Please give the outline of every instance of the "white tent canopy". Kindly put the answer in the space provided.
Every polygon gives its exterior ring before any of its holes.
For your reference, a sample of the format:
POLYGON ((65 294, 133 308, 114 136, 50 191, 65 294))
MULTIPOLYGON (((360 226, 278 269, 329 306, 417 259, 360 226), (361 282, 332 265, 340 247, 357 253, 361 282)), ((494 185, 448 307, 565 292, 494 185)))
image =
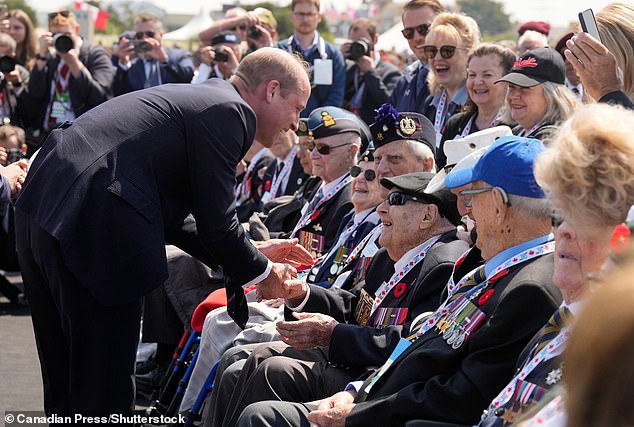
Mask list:
POLYGON ((196 37, 198 33, 212 25, 213 21, 210 15, 209 8, 203 4, 200 8, 199 12, 188 22, 183 27, 168 33, 164 34, 163 39, 171 41, 184 41, 196 37))
POLYGON ((393 49, 398 52, 409 52, 409 45, 407 40, 403 36, 401 32, 403 28, 402 21, 398 23, 385 32, 379 35, 378 41, 375 47, 375 50, 389 50, 393 49))

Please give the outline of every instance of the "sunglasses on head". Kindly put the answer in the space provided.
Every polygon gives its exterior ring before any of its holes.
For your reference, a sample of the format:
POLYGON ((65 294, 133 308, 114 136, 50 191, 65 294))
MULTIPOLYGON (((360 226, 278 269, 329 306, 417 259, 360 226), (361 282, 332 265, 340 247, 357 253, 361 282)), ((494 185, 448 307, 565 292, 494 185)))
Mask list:
POLYGON ((425 56, 430 60, 436 57, 436 56, 439 51, 442 58, 447 59, 453 57, 457 48, 456 46, 444 45, 439 48, 435 46, 431 45, 424 45, 423 49, 425 56))
POLYGON ((363 173, 365 180, 369 182, 374 180, 376 178, 376 174, 374 170, 372 169, 367 169, 363 170, 358 166, 353 166, 350 170, 350 175, 354 178, 358 177, 363 171, 363 173))
POLYGON ((141 40, 139 39, 143 39, 146 37, 150 38, 154 38, 155 36, 155 32, 153 31, 140 31, 135 33, 135 38, 141 40))
POLYGON ((52 20, 59 15, 60 15, 63 17, 68 18, 70 15, 70 11, 66 10, 61 10, 63 11, 58 11, 49 13, 48 15, 48 19, 51 20, 52 20))
POLYGON ((314 140, 309 140, 306 145, 309 150, 311 151, 316 148, 317 152, 322 155, 328 155, 333 149, 348 145, 348 143, 343 143, 338 145, 332 146, 327 145, 322 143, 317 143, 316 144, 314 140))
POLYGON ((388 194, 387 200, 390 206, 401 206, 405 204, 408 200, 412 200, 421 203, 427 203, 427 202, 414 196, 406 194, 401 192, 396 191, 388 194))
POLYGON ((413 38, 416 30, 420 35, 425 36, 429 33, 430 24, 422 24, 415 27, 407 27, 402 30, 401 31, 402 35, 408 40, 413 38))

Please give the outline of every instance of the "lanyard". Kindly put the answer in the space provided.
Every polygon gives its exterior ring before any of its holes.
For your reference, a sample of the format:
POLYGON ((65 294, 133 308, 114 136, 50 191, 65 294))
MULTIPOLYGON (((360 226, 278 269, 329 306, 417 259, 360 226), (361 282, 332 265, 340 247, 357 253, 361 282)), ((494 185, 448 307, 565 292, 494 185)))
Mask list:
POLYGON ((371 241, 374 242, 378 238, 382 231, 384 226, 381 222, 357 245, 350 255, 346 258, 346 264, 348 264, 355 260, 358 255, 365 247, 367 243, 371 241))
POLYGON ((295 158, 299 149, 298 147, 294 146, 290 154, 290 158, 285 159, 283 168, 274 178, 270 188, 269 192, 272 197, 277 197, 277 193, 281 185, 289 174, 291 170, 294 163, 295 158))
MULTIPOLYGON (((477 115, 478 114, 474 114, 468 121, 460 135, 460 137, 464 137, 470 134, 473 124, 477 115)), ((500 118, 500 114, 498 111, 498 113, 494 118, 489 124, 488 128, 493 127, 499 119, 500 118)))
MULTIPOLYGON (((327 58, 327 54, 325 48, 325 43, 323 39, 320 35, 317 34, 318 40, 318 51, 322 60, 328 59, 327 58)), ((294 35, 291 35, 288 40, 288 42, 287 51, 292 54, 293 53, 293 49, 292 45, 294 40, 294 35)), ((303 49, 300 44, 300 49, 302 49, 302 53, 303 53, 303 49)))
POLYGON ((540 350, 537 355, 526 362, 521 370, 492 402, 489 411, 493 410, 506 404, 514 394, 520 380, 524 380, 540 363, 553 357, 552 355, 559 347, 567 342, 570 334, 569 328, 565 327, 560 331, 559 335, 546 346, 540 350))
POLYGON ((526 130, 522 129, 522 130, 518 135, 518 136, 523 137, 528 137, 534 133, 532 132, 534 132, 542 126, 541 122, 539 122, 533 126, 528 132, 526 130))
POLYGON ((295 227, 290 237, 294 237, 297 231, 301 229, 307 225, 313 220, 313 216, 318 210, 321 206, 331 199, 342 189, 352 181, 352 177, 350 175, 346 175, 329 193, 325 194, 317 204, 309 211, 307 210, 304 214, 301 219, 295 227))
MULTIPOLYGON (((470 290, 468 296, 483 289, 493 277, 497 275, 501 272, 519 264, 523 263, 540 256, 554 252, 555 243, 551 241, 532 248, 527 249, 519 254, 513 256, 499 266, 489 274, 484 282, 470 290)), ((452 303, 460 300, 458 299, 450 302, 451 296, 451 291, 450 294, 442 305, 435 311, 433 315, 427 318, 424 323, 417 332, 419 337, 435 326, 441 318, 451 311, 452 303)), ((471 274, 473 270, 463 278, 456 287, 455 291, 457 291, 471 274)))
POLYGON ((375 293, 375 297, 370 314, 370 317, 391 291, 407 274, 410 271, 419 263, 424 259, 429 250, 438 240, 441 236, 435 236, 428 240, 428 242, 400 269, 394 273, 388 281, 383 283, 375 293))
POLYGON ((436 146, 438 147, 442 136, 443 118, 447 104, 448 93, 446 89, 442 88, 439 101, 437 105, 436 110, 434 125, 434 129, 436 134, 437 142, 436 146))

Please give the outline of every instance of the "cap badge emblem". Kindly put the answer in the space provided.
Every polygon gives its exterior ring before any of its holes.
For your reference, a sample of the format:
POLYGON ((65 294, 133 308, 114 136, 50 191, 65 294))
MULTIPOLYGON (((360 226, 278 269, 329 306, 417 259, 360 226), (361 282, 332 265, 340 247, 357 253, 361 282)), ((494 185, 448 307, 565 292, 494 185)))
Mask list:
POLYGON ((334 119, 327 111, 323 111, 321 114, 322 118, 322 121, 325 127, 327 127, 334 126, 336 123, 334 119))
POLYGON ((382 141, 384 138, 382 133, 380 132, 378 133, 377 133, 376 137, 378 141, 382 141))
POLYGON ((534 68, 538 66, 536 58, 532 57, 528 57, 530 58, 522 59, 517 59, 515 63, 512 68, 512 70, 516 70, 527 67, 532 68, 534 68))
POLYGON ((399 125, 400 129, 404 134, 409 136, 410 135, 414 134, 416 131, 416 125, 415 121, 411 118, 407 117, 405 117, 400 120, 399 125))

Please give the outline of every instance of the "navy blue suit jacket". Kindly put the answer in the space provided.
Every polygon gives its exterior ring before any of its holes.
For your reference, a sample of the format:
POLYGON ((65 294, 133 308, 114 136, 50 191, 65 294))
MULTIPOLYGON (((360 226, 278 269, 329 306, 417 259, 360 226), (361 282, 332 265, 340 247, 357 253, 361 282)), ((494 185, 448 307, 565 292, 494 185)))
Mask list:
POLYGON ((101 304, 114 306, 131 302, 163 283, 168 276, 165 251, 166 239, 203 261, 216 260, 236 285, 247 283, 265 271, 267 260, 249 241, 235 214, 235 167, 252 144, 256 127, 256 115, 230 83, 220 79, 212 79, 198 85, 163 85, 115 98, 82 115, 71 125, 52 132, 34 161, 16 206, 16 214, 27 214, 58 241, 66 265, 101 304), (191 213, 197 218, 197 236, 183 235, 183 220, 191 213))

